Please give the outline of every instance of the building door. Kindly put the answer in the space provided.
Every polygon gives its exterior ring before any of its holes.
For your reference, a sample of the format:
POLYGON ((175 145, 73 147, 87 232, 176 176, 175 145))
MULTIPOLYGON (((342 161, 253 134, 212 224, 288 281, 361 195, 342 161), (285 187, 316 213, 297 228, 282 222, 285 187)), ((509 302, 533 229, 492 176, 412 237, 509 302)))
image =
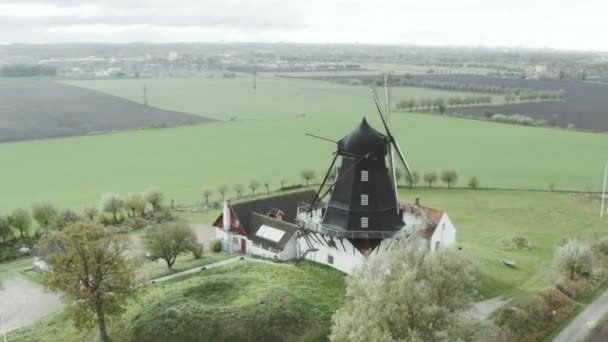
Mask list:
POLYGON ((246 254, 247 250, 246 249, 246 239, 241 239, 241 253, 246 254))

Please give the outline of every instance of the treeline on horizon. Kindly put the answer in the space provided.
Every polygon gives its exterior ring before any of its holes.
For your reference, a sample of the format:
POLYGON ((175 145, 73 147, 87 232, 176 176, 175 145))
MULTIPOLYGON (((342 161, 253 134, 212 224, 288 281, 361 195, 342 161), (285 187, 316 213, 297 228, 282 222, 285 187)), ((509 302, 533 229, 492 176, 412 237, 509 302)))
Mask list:
POLYGON ((0 77, 25 77, 48 76, 57 76, 57 68, 52 66, 44 65, 17 64, 16 64, 12 65, 8 65, 0 67, 0 77))

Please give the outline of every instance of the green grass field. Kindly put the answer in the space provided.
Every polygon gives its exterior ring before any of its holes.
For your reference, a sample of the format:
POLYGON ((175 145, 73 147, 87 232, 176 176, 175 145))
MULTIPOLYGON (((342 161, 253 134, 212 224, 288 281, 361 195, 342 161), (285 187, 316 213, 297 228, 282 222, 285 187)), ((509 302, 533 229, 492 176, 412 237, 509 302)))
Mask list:
POLYGON ((571 237, 592 241, 608 235, 608 226, 605 220, 599 220, 599 196, 580 194, 530 191, 429 189, 416 188, 401 190, 401 198, 411 199, 420 197, 423 205, 441 208, 447 212, 457 228, 457 244, 470 254, 479 266, 481 271, 481 294, 487 299, 498 295, 513 294, 550 285, 554 275, 552 266, 554 249, 561 240, 571 237), (535 244, 535 248, 528 250, 513 249, 503 244, 501 239, 515 236, 524 237, 535 244), (516 261, 517 265, 515 269, 504 266, 500 259, 516 261))
MULTIPOLYGON (((300 114, 314 115, 351 116, 355 114, 375 113, 375 107, 367 86, 350 86, 321 81, 267 77, 258 78, 256 91, 252 87, 252 79, 248 77, 229 78, 147 79, 72 81, 66 83, 107 93, 141 103, 143 99, 143 85, 147 85, 148 103, 153 106, 167 110, 180 111, 220 119, 235 117, 239 119, 254 119, 274 117, 294 117, 300 114)), ((392 87, 392 100, 394 104, 402 100, 411 99, 427 99, 471 96, 477 94, 468 92, 456 92, 414 87, 392 87)), ((493 96, 494 103, 504 102, 504 97, 500 95, 493 96)))
MULTIPOLYGON (((210 270, 191 276, 149 286, 139 291, 137 298, 128 302, 127 309, 121 319, 110 323, 109 332, 115 341, 274 341, 280 340, 315 341, 328 334, 331 322, 331 316, 341 303, 344 295, 344 276, 335 270, 319 266, 313 268, 271 265, 243 261, 242 264, 232 265, 210 270)), ((72 341, 95 340, 96 329, 90 332, 77 332, 64 312, 62 312, 9 334, 9 341, 72 341)))
MULTIPOLYGON (((299 119, 291 118, 222 122, 178 128, 137 131, 95 136, 0 144, 0 190, 0 213, 9 211, 16 207, 28 207, 38 201, 48 201, 56 205, 78 209, 84 204, 95 203, 107 192, 139 192, 152 185, 159 186, 166 194, 166 200, 175 199, 177 203, 190 203, 201 200, 200 190, 202 186, 211 186, 269 180, 275 189, 282 178, 300 183, 299 174, 302 169, 313 168, 319 174, 328 167, 335 144, 304 136, 308 132, 338 140, 358 124, 361 116, 355 115, 344 117, 318 115, 299 119)), ((602 183, 602 172, 608 140, 604 135, 500 124, 445 117, 409 114, 394 117, 394 132, 414 169, 421 173, 452 168, 460 173, 459 185, 465 185, 469 177, 476 175, 484 187, 548 189, 551 183, 558 189, 583 190, 600 190, 602 183)), ((372 124, 380 130, 380 125, 372 111, 372 124)))

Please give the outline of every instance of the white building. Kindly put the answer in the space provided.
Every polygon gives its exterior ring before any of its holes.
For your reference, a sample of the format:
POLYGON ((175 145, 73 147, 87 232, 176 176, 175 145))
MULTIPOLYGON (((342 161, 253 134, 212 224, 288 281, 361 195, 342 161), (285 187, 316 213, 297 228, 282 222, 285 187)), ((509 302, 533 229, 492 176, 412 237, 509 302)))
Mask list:
MULTIPOLYGON (((365 255, 358 250, 347 238, 335 238, 322 234, 319 230, 322 220, 323 210, 321 206, 309 213, 309 203, 314 199, 315 191, 306 191, 283 195, 230 205, 225 201, 223 213, 215 220, 216 238, 221 240, 225 252, 245 254, 286 261, 302 258, 327 265, 349 274, 357 267, 363 264, 369 255, 384 253, 392 247, 394 242, 393 238, 384 239, 375 248, 365 255), (309 242, 316 251, 310 251, 309 242)), ((455 245, 456 229, 448 215, 443 211, 418 204, 401 203, 400 209, 405 225, 404 229, 407 234, 417 232, 428 241, 430 251, 433 252, 441 248, 455 245)))
MULTIPOLYGON (((319 208, 308 213, 309 205, 304 205, 298 208, 297 222, 306 228, 306 238, 301 230, 298 240, 298 255, 312 261, 328 265, 351 275, 355 268, 363 264, 367 258, 373 254, 381 254, 391 249, 394 243, 394 237, 384 239, 372 250, 365 254, 360 251, 346 238, 334 238, 321 233, 321 226, 323 209, 319 208), (316 251, 305 252, 311 248, 316 251)), ((420 205, 418 198, 415 204, 401 203, 400 208, 405 226, 402 233, 396 236, 407 236, 416 233, 428 241, 429 249, 431 253, 445 247, 454 246, 456 242, 456 229, 447 213, 441 210, 420 205)))
POLYGON ((297 232, 299 228, 295 223, 297 208, 301 202, 309 202, 313 200, 315 195, 315 191, 305 191, 264 198, 232 205, 225 202, 222 215, 213 224, 216 229, 216 238, 222 241, 222 245, 225 252, 238 253, 282 260, 290 260, 298 258, 297 249, 297 232))

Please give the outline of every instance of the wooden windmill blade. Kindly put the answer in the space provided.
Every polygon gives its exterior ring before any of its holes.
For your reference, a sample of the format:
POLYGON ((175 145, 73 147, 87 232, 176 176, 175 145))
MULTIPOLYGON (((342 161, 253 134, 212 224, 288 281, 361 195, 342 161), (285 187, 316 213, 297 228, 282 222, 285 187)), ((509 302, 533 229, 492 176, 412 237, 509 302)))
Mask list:
POLYGON ((379 114, 384 127, 386 132, 389 139, 390 144, 394 147, 397 152, 398 156, 406 171, 412 178, 413 174, 412 170, 404 156, 404 155, 391 132, 388 126, 386 121, 377 96, 375 89, 371 88, 370 89, 373 97, 379 114))

